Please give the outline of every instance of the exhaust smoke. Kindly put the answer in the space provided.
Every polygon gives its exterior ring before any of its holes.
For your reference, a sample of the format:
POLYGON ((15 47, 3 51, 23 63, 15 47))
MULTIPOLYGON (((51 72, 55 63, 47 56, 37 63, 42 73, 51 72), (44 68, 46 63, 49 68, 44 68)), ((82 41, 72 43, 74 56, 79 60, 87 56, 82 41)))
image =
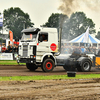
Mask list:
POLYGON ((100 5, 100 0, 60 0, 62 4, 60 5, 58 9, 60 10, 65 14, 69 16, 73 13, 77 11, 82 11, 88 9, 92 11, 97 11, 95 12, 99 11, 100 7, 99 9, 100 5))
MULTIPOLYGON (((95 19, 93 20, 97 22, 99 26, 97 27, 100 27, 100 25, 98 21, 98 18, 97 18, 100 14, 99 15, 100 9, 100 0, 60 0, 61 2, 61 3, 58 9, 62 11, 62 13, 66 15, 70 18, 71 14, 79 11, 80 12, 87 12, 86 15, 92 17, 92 19, 95 19)), ((65 49, 68 47, 65 48, 65 44, 63 47, 62 45, 62 53, 64 53, 63 49, 65 49)), ((70 40, 70 37, 67 39, 70 40)), ((66 31, 64 32, 67 32, 67 28, 66 31)), ((63 29, 63 24, 62 27, 63 29)))

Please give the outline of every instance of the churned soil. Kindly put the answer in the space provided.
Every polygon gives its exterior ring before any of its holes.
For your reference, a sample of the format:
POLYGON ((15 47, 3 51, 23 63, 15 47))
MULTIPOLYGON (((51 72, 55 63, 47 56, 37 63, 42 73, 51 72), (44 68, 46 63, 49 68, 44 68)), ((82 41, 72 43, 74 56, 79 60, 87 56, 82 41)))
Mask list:
POLYGON ((32 81, 34 80, 26 81, 11 81, 3 82, 5 81, 0 82, 0 100, 100 100, 100 79, 91 79, 85 80, 79 79, 81 80, 40 80, 32 81))
MULTIPOLYGON (((97 79, 73 79, 67 80, 69 79, 50 80, 39 80, 21 81, 0 81, 0 100, 100 100, 100 80, 99 78, 97 79)), ((1 66, 0 64, 0 76, 23 76, 40 75, 67 75, 65 70, 60 66, 61 67, 57 66, 53 71, 49 73, 45 73, 39 68, 34 72, 29 71, 25 66, 1 66)), ((98 70, 94 68, 92 68, 90 72, 77 72, 77 74, 86 74, 95 73, 100 74, 100 70, 98 70)))

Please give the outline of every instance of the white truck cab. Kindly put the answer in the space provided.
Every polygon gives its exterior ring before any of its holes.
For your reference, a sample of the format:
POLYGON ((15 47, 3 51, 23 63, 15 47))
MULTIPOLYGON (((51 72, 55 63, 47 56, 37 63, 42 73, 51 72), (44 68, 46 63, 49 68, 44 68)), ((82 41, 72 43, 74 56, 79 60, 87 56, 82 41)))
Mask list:
POLYGON ((26 29, 22 30, 23 35, 20 41, 18 53, 18 58, 19 56, 18 62, 22 63, 26 63, 26 67, 30 70, 31 70, 35 71, 39 66, 40 64, 42 69, 45 73, 46 72, 52 71, 56 64, 55 54, 59 53, 58 52, 58 36, 57 29, 55 28, 40 28, 42 29, 36 28, 32 28, 30 29, 26 29))
POLYGON ((84 54, 80 54, 74 51, 71 55, 63 55, 58 56, 60 53, 61 45, 60 47, 61 37, 61 33, 60 31, 59 38, 58 40, 58 33, 56 28, 41 28, 43 29, 36 28, 32 28, 30 29, 26 29, 22 30, 23 35, 21 40, 19 42, 21 43, 19 44, 18 57, 19 57, 17 62, 24 63, 26 63, 26 67, 30 70, 36 71, 35 70, 39 67, 41 67, 44 72, 49 72, 53 70, 55 66, 59 66, 57 65, 63 66, 63 67, 66 71, 71 70, 73 70, 70 68, 77 68, 78 71, 84 71, 86 72, 91 70, 92 62, 91 58, 88 55, 84 54))

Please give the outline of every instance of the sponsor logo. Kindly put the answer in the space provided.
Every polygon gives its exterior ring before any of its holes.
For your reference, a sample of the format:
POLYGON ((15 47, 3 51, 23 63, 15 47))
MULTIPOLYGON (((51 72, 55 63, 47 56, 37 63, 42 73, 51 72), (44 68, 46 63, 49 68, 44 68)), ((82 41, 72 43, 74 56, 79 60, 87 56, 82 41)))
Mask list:
POLYGON ((50 46, 51 50, 54 51, 55 51, 57 47, 55 43, 52 43, 50 46))

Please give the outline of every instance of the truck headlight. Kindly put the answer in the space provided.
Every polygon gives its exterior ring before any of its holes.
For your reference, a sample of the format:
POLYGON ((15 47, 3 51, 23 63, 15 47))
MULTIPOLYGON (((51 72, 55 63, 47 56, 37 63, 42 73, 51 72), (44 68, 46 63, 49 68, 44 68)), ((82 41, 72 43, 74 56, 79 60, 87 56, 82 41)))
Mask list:
POLYGON ((33 55, 31 55, 30 58, 33 58, 33 55))
POLYGON ((36 56, 35 55, 31 55, 30 58, 36 58, 36 56))

